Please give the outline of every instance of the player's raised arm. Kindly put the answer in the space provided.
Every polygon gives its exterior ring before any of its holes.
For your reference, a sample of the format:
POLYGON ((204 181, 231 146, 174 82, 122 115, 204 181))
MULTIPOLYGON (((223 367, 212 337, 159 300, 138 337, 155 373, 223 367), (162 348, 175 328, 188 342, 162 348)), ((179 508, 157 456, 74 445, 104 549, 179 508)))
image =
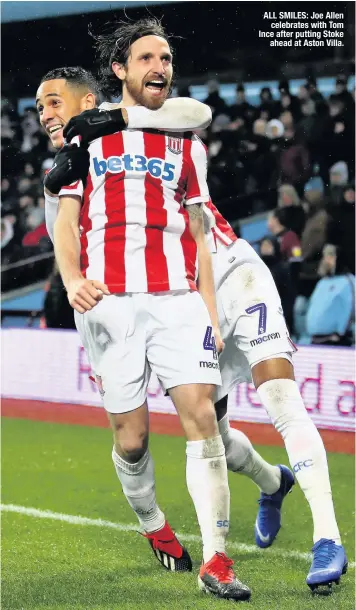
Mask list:
POLYGON ((154 110, 149 109, 143 106, 136 106, 124 107, 120 104, 103 103, 99 108, 88 110, 77 116, 71 118, 64 130, 64 136, 69 142, 74 137, 80 135, 83 141, 90 142, 97 138, 112 134, 125 128, 134 129, 153 129, 176 132, 182 132, 205 128, 211 123, 212 117, 210 107, 196 100, 189 98, 174 98, 166 101, 161 108, 154 110))
POLYGON ((81 203, 81 197, 77 195, 61 196, 59 200, 58 214, 54 226, 54 243, 56 260, 60 271, 63 282, 68 294, 68 299, 72 307, 80 313, 90 310, 102 299, 102 293, 109 295, 108 287, 101 282, 84 278, 81 272, 80 265, 80 250, 79 219, 81 203))
MULTIPOLYGON (((151 110, 142 106, 134 106, 125 108, 127 116, 127 127, 130 129, 140 129, 149 128, 166 131, 181 132, 199 129, 204 129, 210 125, 212 118, 212 113, 210 107, 192 98, 171 98, 166 101, 162 107, 156 110, 151 110)), ((104 103, 100 107, 111 111, 120 108, 119 104, 114 104, 104 103)))
POLYGON ((76 196, 66 196, 59 199, 58 211, 54 226, 54 241, 56 258, 63 282, 67 290, 71 282, 83 278, 80 268, 80 247, 79 224, 79 218, 81 203, 81 197, 76 196))
POLYGON ((80 213, 84 189, 89 170, 89 154, 87 150, 74 144, 68 146, 64 146, 57 154, 50 172, 46 175, 44 182, 45 189, 53 195, 58 193, 59 201, 57 215, 54 225, 54 247, 56 259, 63 283, 67 291, 70 305, 80 314, 90 310, 103 298, 103 294, 110 294, 106 285, 99 281, 85 278, 81 270, 80 261, 80 213))
POLYGON ((199 291, 207 307, 213 327, 216 344, 218 352, 222 351, 224 345, 221 338, 218 317, 214 281, 211 254, 207 245, 204 230, 204 224, 202 204, 197 203, 186 206, 189 216, 189 225, 190 231, 196 242, 198 255, 198 285, 199 291))
POLYGON ((205 237, 203 211, 202 204, 208 202, 210 198, 207 182, 207 156, 205 146, 197 136, 193 135, 191 141, 191 148, 190 152, 191 164, 187 182, 185 203, 189 216, 189 225, 190 231, 196 242, 198 254, 198 283, 199 291, 208 309, 213 327, 218 351, 223 350, 223 344, 220 333, 219 326, 216 302, 215 289, 211 256, 205 237))

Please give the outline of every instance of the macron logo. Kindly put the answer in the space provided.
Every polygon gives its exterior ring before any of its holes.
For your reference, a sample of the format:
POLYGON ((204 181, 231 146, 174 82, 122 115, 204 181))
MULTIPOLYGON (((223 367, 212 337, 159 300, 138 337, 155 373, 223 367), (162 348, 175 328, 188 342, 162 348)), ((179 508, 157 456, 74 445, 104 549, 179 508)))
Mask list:
POLYGON ((200 368, 208 368, 219 369, 219 363, 217 362, 204 361, 200 361, 199 364, 200 368))
POLYGON ((264 336, 262 337, 258 337, 257 339, 250 341, 250 343, 251 347, 253 347, 267 341, 278 339, 280 338, 280 334, 279 332, 275 332, 264 336))

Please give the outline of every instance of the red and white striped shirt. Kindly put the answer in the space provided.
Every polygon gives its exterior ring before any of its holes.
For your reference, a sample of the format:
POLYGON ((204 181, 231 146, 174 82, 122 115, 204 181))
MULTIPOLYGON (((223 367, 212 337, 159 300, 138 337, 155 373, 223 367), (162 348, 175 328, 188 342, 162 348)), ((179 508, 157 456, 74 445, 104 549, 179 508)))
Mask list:
POLYGON ((212 202, 210 198, 209 201, 204 204, 203 209, 207 222, 205 223, 206 231, 211 233, 214 239, 214 243, 218 239, 223 245, 228 246, 235 242, 238 239, 229 223, 227 221, 221 214, 212 202))
POLYGON ((85 191, 80 181, 62 189, 59 196, 78 195, 83 199, 80 216, 81 268, 84 277, 104 281, 111 292, 156 292, 185 289, 196 289, 196 244, 189 231, 189 216, 183 205, 210 201, 206 178, 207 157, 205 147, 197 136, 190 134, 173 134, 135 130, 128 130, 94 140, 89 146, 90 168, 85 191))

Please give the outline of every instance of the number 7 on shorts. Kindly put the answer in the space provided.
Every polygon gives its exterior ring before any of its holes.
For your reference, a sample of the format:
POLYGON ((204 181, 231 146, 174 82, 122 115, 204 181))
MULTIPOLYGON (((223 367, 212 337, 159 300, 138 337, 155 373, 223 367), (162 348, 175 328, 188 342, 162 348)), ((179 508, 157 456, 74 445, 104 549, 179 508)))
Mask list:
POLYGON ((264 334, 266 332, 267 316, 267 308, 265 304, 264 303, 260 303, 250 307, 245 310, 247 314, 251 315, 259 311, 258 331, 258 335, 264 334))

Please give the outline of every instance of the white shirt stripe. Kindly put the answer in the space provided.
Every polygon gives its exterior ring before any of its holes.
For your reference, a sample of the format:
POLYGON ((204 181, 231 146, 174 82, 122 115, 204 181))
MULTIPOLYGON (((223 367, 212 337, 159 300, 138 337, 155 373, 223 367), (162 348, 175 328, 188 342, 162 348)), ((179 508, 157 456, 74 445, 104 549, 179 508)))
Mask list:
MULTIPOLYGON (((167 188, 163 180, 162 184, 163 188, 164 206, 167 212, 167 225, 176 228, 174 232, 163 231, 163 248, 167 263, 169 283, 172 290, 179 289, 182 285, 181 277, 185 275, 185 262, 184 255, 180 239, 185 229, 185 221, 183 215, 178 214, 181 204, 172 199, 172 194, 171 189, 177 190, 178 182, 181 175, 183 163, 183 151, 179 154, 172 153, 168 148, 168 138, 166 135, 166 151, 165 158, 166 162, 175 165, 175 176, 171 187, 167 188)), ((186 279, 186 287, 189 288, 189 284, 186 279)))
POLYGON ((107 221, 105 202, 104 176, 97 176, 94 170, 93 161, 94 157, 103 158, 102 143, 101 138, 94 141, 89 147, 90 157, 90 167, 89 171, 93 186, 93 190, 90 195, 89 213, 88 214, 92 224, 91 230, 87 234, 88 244, 87 248, 88 262, 88 267, 86 273, 87 279, 94 279, 104 282, 105 259, 104 252, 104 228, 107 221))
MULTIPOLYGON (((125 254, 126 288, 126 292, 132 292, 136 291, 139 285, 142 292, 147 291, 147 278, 145 254, 146 238, 146 233, 145 229, 147 224, 145 193, 145 183, 142 175, 135 170, 125 172, 124 186, 125 192, 126 231, 125 254)), ((135 151, 136 155, 145 155, 144 136, 142 131, 133 131, 129 130, 122 132, 123 137, 124 151, 135 151)))

